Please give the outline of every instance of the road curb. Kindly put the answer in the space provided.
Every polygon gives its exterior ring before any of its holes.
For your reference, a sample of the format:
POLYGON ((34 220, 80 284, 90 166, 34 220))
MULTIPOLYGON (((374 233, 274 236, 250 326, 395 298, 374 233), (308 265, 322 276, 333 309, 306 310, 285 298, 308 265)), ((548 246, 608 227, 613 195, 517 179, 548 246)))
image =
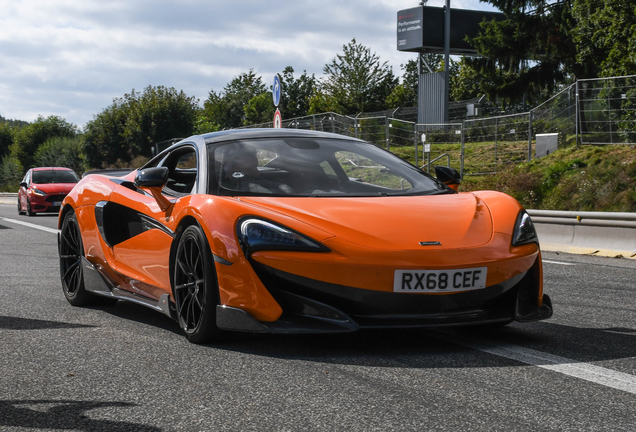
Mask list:
POLYGON ((633 251, 621 251, 606 249, 601 249, 585 247, 580 247, 568 246, 557 244, 541 243, 541 250, 543 251, 567 253, 574 254, 618 258, 623 258, 636 260, 636 253, 633 251))

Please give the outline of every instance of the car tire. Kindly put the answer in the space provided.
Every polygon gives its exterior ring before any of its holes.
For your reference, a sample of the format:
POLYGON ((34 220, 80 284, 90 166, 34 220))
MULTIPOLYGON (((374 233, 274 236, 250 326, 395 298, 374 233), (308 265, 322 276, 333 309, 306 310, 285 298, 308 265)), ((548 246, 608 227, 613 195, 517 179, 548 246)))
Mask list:
POLYGON ((27 197, 27 204, 26 215, 30 217, 35 215, 31 208, 30 200, 27 197))
POLYGON ((69 212, 63 221, 60 236, 60 246, 59 250, 60 260, 60 273, 63 292, 68 302, 74 306, 82 306, 95 305, 108 306, 116 303, 117 299, 110 298, 92 294, 85 289, 83 277, 83 268, 81 259, 84 255, 83 250, 83 246, 80 229, 74 212, 69 212))
POLYGON ((198 225, 190 225, 179 235, 174 261, 174 266, 172 274, 172 287, 176 305, 177 318, 181 329, 187 339, 192 343, 199 344, 219 340, 222 336, 222 332, 216 325, 216 308, 219 303, 218 287, 214 261, 207 240, 203 231, 198 225))
POLYGON ((90 293, 85 290, 83 275, 83 268, 81 259, 84 255, 80 229, 74 212, 70 212, 63 220, 60 236, 60 245, 59 249, 60 261, 60 271, 63 293, 70 304, 74 306, 85 306, 89 304, 91 299, 90 293))
POLYGON ((25 211, 23 211, 21 206, 20 199, 18 196, 18 201, 17 205, 18 209, 18 214, 21 215, 25 215, 25 211))

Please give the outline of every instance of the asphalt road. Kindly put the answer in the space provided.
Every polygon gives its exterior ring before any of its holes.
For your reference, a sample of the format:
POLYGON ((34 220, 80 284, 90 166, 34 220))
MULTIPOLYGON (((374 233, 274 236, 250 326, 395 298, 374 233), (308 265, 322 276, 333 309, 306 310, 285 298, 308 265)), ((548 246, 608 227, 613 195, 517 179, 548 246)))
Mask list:
POLYGON ((192 346, 180 335, 177 323, 149 309, 121 302, 112 307, 76 308, 69 305, 61 292, 56 245, 56 216, 19 217, 14 205, 0 204, 0 430, 165 431, 257 430, 261 431, 338 430, 543 431, 631 431, 636 429, 636 260, 544 253, 545 289, 552 297, 556 312, 550 321, 491 329, 368 331, 336 336, 280 336, 239 334, 220 345, 192 346), (23 222, 49 228, 45 231, 13 222, 23 222))

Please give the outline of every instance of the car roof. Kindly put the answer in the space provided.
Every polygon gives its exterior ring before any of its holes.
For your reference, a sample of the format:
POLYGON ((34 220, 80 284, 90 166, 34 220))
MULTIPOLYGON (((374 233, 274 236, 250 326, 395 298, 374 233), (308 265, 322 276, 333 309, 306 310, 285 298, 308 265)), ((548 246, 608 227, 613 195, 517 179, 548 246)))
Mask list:
POLYGON ((37 167, 30 170, 34 171, 53 170, 64 170, 71 171, 73 170, 65 167, 37 167))
POLYGON ((141 168, 160 160, 169 152, 177 147, 181 147, 184 143, 193 144, 200 149, 208 144, 215 144, 233 140, 248 139, 271 138, 312 138, 333 139, 353 141, 363 143, 367 142, 359 139, 338 134, 300 129, 266 128, 247 128, 243 129, 234 129, 191 136, 173 144, 156 155, 141 168))
POLYGON ((206 134, 200 136, 204 139, 206 144, 210 144, 229 140, 259 138, 283 138, 296 137, 350 140, 363 142, 364 141, 338 134, 332 133, 315 131, 311 130, 297 129, 269 128, 252 128, 248 129, 237 129, 206 134))

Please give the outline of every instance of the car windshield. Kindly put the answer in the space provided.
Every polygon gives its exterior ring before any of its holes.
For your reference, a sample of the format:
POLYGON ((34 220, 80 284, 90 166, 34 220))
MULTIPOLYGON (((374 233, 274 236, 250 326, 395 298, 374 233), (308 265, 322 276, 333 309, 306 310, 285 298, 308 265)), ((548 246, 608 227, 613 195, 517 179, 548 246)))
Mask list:
POLYGON ((68 170, 37 170, 32 172, 32 183, 37 184, 62 183, 77 183, 79 179, 75 172, 68 170))
POLYGON ((371 144, 352 140, 312 138, 276 138, 233 141, 226 144, 209 144, 210 166, 210 193, 219 195, 286 196, 325 196, 336 197, 355 196, 422 195, 454 192, 439 181, 394 155, 371 144))

